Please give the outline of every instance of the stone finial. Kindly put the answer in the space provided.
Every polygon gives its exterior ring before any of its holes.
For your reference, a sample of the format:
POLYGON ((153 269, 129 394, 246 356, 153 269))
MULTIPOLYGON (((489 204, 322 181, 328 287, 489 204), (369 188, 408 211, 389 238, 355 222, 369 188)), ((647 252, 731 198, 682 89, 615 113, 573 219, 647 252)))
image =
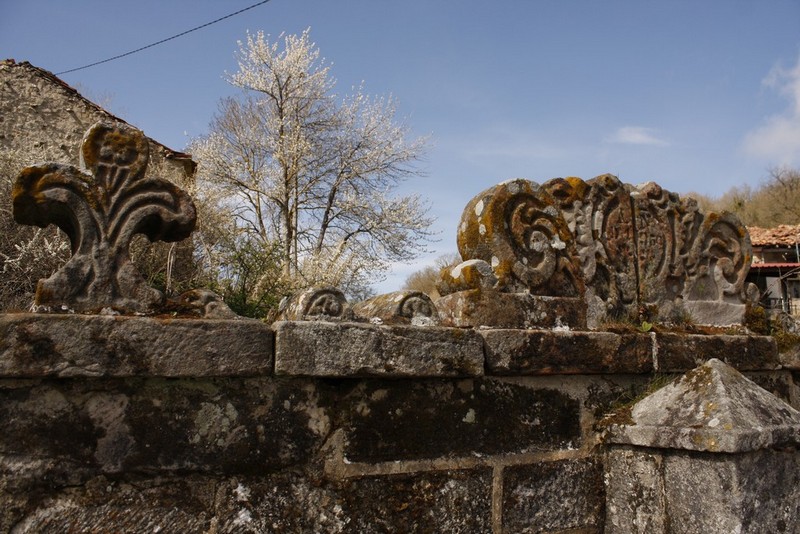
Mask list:
POLYGON ((26 168, 19 175, 13 188, 13 208, 15 220, 20 223, 43 227, 54 223, 70 237, 73 255, 64 266, 49 278, 39 281, 35 303, 47 309, 64 308, 79 311, 96 311, 108 307, 124 312, 146 312, 161 304, 165 298, 162 293, 149 286, 130 260, 129 245, 135 234, 142 233, 152 241, 159 240, 170 242, 182 240, 189 236, 195 227, 196 211, 190 196, 169 181, 145 175, 149 156, 148 142, 142 132, 126 126, 97 123, 87 133, 82 143, 81 162, 89 174, 68 165, 48 164, 26 168))
MULTIPOLYGON (((588 327, 595 327, 607 318, 635 317, 644 309, 653 308, 661 320, 669 321, 688 316, 700 324, 742 324, 746 305, 758 292, 745 282, 753 252, 746 229, 733 214, 702 213, 694 199, 683 199, 651 182, 638 187, 624 184, 610 174, 585 181, 579 178, 557 178, 540 185, 520 179, 502 183, 477 195, 465 208, 458 232, 459 251, 466 262, 444 273, 440 284, 445 293, 473 290, 485 294, 488 290, 525 295, 517 300, 526 304, 533 296, 578 297, 584 302, 588 327)), ((439 305, 440 310, 454 306, 439 305)))

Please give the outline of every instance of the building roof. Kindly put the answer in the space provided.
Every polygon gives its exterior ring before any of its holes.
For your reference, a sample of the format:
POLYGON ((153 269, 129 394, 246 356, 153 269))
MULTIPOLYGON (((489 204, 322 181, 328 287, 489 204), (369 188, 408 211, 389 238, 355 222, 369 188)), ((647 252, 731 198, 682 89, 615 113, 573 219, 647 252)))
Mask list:
POLYGON ((795 247, 796 243, 800 242, 800 225, 780 225, 773 228, 764 228, 752 226, 747 227, 750 237, 751 242, 754 247, 795 247))
POLYGON ((751 265, 751 269, 793 269, 800 268, 800 263, 794 262, 758 262, 754 261, 751 265))

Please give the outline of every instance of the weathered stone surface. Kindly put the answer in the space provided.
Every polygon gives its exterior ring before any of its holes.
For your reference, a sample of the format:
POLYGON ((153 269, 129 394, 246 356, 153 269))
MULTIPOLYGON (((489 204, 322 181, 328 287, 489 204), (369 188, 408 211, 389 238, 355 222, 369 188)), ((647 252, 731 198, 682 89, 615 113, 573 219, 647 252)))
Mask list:
POLYGON ((440 273, 440 279, 437 283, 437 290, 441 296, 448 295, 456 292, 465 291, 472 289, 492 290, 497 286, 498 280, 494 273, 490 264, 483 260, 479 259, 472 259, 460 263, 454 266, 443 268, 440 273))
POLYGON ((606 513, 605 530, 606 534, 664 534, 668 533, 663 475, 663 458, 661 454, 647 449, 634 449, 623 447, 612 447, 605 456, 606 513))
POLYGON ((800 400, 796 383, 792 378, 791 371, 785 370, 778 370, 776 371, 743 371, 743 374, 759 386, 778 398, 789 404, 796 409, 800 410, 800 400))
POLYGON ((48 164, 24 169, 17 178, 13 191, 13 211, 16 222, 43 227, 54 223, 70 237, 73 254, 69 261, 51 277, 38 283, 35 303, 45 309, 67 309, 96 312, 107 307, 124 312, 146 312, 162 304, 164 297, 160 292, 149 286, 130 260, 128 248, 135 234, 143 233, 152 241, 179 241, 189 236, 195 226, 196 212, 190 196, 169 181, 145 175, 149 157, 149 145, 142 132, 126 126, 98 123, 87 132, 81 151, 83 163, 91 175, 71 166, 48 164))
POLYGON ((776 533, 796 533, 800 520, 800 455, 795 451, 762 450, 745 454, 721 455, 690 453, 669 454, 664 456, 663 465, 666 508, 670 533, 687 534, 699 532, 776 533))
POLYGON ((582 445, 580 401, 554 389, 534 388, 489 379, 465 379, 460 381, 418 380, 399 388, 391 381, 369 381, 360 383, 340 404, 343 418, 341 425, 345 432, 345 459, 349 462, 381 462, 514 453, 577 448, 582 445))
MULTIPOLYGON (((126 124, 123 120, 83 97, 80 93, 47 70, 39 68, 26 61, 0 60, 0 117, 4 118, 0 125, 0 148, 33 157, 35 161, 55 161, 76 166, 80 165, 78 150, 74 148, 79 147, 88 126, 99 121, 126 124)), ((177 184, 185 184, 194 174, 195 164, 187 154, 174 151, 148 138, 151 168, 159 168, 159 174, 177 184)))
POLYGON ((623 335, 607 332, 571 332, 540 330, 485 330, 480 332, 485 339, 487 372, 494 375, 545 374, 637 373, 647 373, 653 370, 652 338, 646 334, 627 334, 623 335))
POLYGON ((533 533, 538 532, 601 532, 604 524, 604 489, 602 464, 596 459, 579 459, 539 463, 531 465, 508 467, 504 468, 503 497, 503 532, 533 533))
POLYGON ((0 526, 5 531, 10 531, 12 526, 15 532, 26 533, 51 532, 126 532, 134 533, 153 532, 210 532, 214 518, 215 481, 198 477, 127 481, 114 481, 101 476, 91 480, 84 486, 57 492, 26 496, 25 503, 15 510, 6 510, 7 521, 0 526))
POLYGON ((278 322, 273 324, 276 337, 275 371, 278 375, 330 376, 334 377, 377 376, 411 377, 440 376, 445 377, 482 375, 484 362, 482 338, 474 331, 431 327, 391 326, 379 326, 355 323, 333 323, 314 321, 310 322, 278 322))
POLYGON ((0 388, 0 470, 4 480, 12 480, 19 491, 73 485, 99 474, 192 472, 226 474, 258 474, 298 465, 307 465, 331 431, 332 414, 321 403, 318 390, 303 380, 279 381, 268 379, 231 379, 183 380, 153 379, 117 379, 41 381, 0 388))
POLYGON ((273 334, 269 327, 256 320, 206 320, 65 314, 0 314, 0 377, 140 376, 191 377, 270 374, 272 370, 273 334))
POLYGON ((640 401, 631 409, 630 424, 613 425, 607 438, 609 442, 649 447, 694 450, 699 451, 742 452, 775 447, 796 447, 800 442, 800 412, 758 386, 731 367, 716 359, 711 360, 640 401))
POLYGON ((338 289, 331 287, 314 287, 294 294, 286 298, 280 303, 278 319, 284 321, 321 320, 331 320, 352 319, 352 311, 343 293, 338 289))
POLYGON ((764 450, 739 454, 721 454, 614 447, 606 456, 606 532, 610 534, 692 534, 700 532, 775 533, 795 533, 800 514, 800 455, 793 451, 764 450))
POLYGON ((684 372, 692 369, 712 358, 717 358, 742 371, 777 369, 780 365, 777 345, 774 338, 769 336, 721 335, 694 335, 678 333, 664 333, 660 332, 656 334, 657 354, 657 370, 661 372, 684 372))
POLYGON ((586 329, 585 304, 581 299, 574 297, 558 297, 538 296, 527 293, 502 293, 494 290, 472 289, 447 295, 436 300, 442 325, 462 328, 467 327, 515 328, 519 329, 563 327, 577 329, 586 329))
POLYGON ((371 322, 381 324, 412 324, 420 326, 431 326, 439 323, 439 319, 436 307, 429 296, 419 291, 403 290, 377 296, 362 302, 357 303, 352 307, 355 315, 371 322))
POLYGON ((296 474, 276 474, 259 478, 247 477, 216 479, 195 476, 117 482, 100 477, 81 488, 67 490, 55 495, 52 500, 31 505, 16 514, 21 519, 14 532, 206 532, 229 533, 239 532, 284 533, 316 532, 335 533, 445 532, 475 534, 491 532, 491 471, 486 469, 351 479, 336 485, 314 484, 296 474))

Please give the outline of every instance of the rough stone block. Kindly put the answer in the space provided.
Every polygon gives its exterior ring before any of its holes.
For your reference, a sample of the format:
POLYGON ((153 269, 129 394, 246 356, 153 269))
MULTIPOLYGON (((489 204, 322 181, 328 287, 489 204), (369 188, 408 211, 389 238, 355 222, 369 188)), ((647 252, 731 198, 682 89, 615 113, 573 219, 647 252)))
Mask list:
POLYGON ((485 330, 480 332, 486 342, 486 358, 487 372, 491 374, 580 374, 603 373, 651 373, 653 366, 652 341, 649 335, 631 334, 621 335, 605 332, 564 332, 541 330, 485 330))
POLYGON ((429 459, 578 448, 581 444, 580 402, 566 394, 552 389, 536 389, 497 380, 480 379, 415 381, 398 388, 396 382, 372 381, 361 383, 340 403, 342 426, 345 432, 345 460, 351 462, 372 462, 429 459))
POLYGON ((657 370, 661 372, 684 372, 692 369, 710 359, 717 358, 740 370, 765 370, 778 368, 780 364, 777 346, 774 338, 769 336, 719 335, 693 335, 678 333, 656 333, 657 351, 657 370))
POLYGON ((606 534, 667 534, 667 522, 662 469, 663 459, 661 454, 647 449, 632 449, 614 446, 605 457, 606 511, 605 530, 606 534))
POLYGON ((89 475, 131 472, 169 472, 182 471, 243 474, 261 473, 290 466, 307 464, 331 431, 331 415, 319 404, 317 391, 306 380, 280 381, 253 378, 244 380, 221 379, 198 380, 158 379, 45 381, 25 386, 0 388, 0 457, 4 473, 21 485, 26 479, 31 484, 70 485, 89 475))
POLYGON ((792 373, 787 370, 778 370, 776 371, 754 372, 743 372, 745 376, 759 386, 778 398, 794 407, 796 409, 800 409, 800 405, 797 393, 797 387, 792 378, 792 373))
POLYGON ((308 479, 286 473, 258 477, 241 477, 217 480, 194 476, 179 479, 161 478, 128 482, 112 482, 101 477, 80 488, 72 488, 43 503, 30 503, 15 514, 18 523, 15 532, 83 532, 106 531, 129 532, 260 532, 267 533, 322 532, 328 533, 439 532, 474 534, 491 533, 491 470, 483 469, 349 479, 339 484, 311 483, 308 479))
POLYGON ((276 339, 275 372, 279 375, 346 377, 384 376, 399 377, 415 377, 436 376, 449 377, 482 375, 484 364, 482 338, 474 331, 431 327, 383 326, 353 323, 314 322, 279 322, 274 324, 276 339))
POLYGON ((257 320, 203 320, 141 317, 59 314, 0 314, 0 377, 55 377, 150 376, 183 377, 224 376, 272 374, 273 336, 271 329, 257 320))
POLYGON ((684 311, 691 317, 694 322, 698 324, 723 326, 738 325, 744 324, 745 320, 746 306, 744 302, 729 302, 700 300, 696 301, 688 300, 683 302, 684 311))
POLYGON ((800 455, 795 451, 764 450, 745 454, 719 455, 696 453, 680 453, 664 455, 664 485, 666 493, 666 511, 669 518, 670 533, 687 534, 699 532, 774 533, 794 533, 800 523, 800 455))
POLYGON ((601 532, 604 521, 604 493, 602 464, 596 459, 580 459, 541 463, 504 468, 503 497, 503 532, 563 532, 568 531, 601 532))
POLYGON ((425 293, 414 290, 403 290, 376 296, 363 302, 356 303, 353 307, 354 314, 365 320, 382 324, 410 324, 424 326, 431 326, 438 323, 439 319, 437 310, 430 297, 425 293))

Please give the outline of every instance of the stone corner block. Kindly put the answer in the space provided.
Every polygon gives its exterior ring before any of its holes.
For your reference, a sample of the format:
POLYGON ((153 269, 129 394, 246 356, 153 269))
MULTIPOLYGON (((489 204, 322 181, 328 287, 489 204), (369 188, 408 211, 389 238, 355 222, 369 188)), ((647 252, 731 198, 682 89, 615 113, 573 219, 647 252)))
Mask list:
POLYGON ((276 339, 275 371, 277 375, 348 377, 382 376, 387 377, 438 377, 479 376, 483 374, 484 363, 483 342, 479 335, 471 330, 431 327, 397 326, 380 326, 358 323, 333 323, 321 321, 287 322, 274 323, 276 339))
POLYGON ((800 444, 800 412, 757 385, 730 366, 717 359, 712 359, 635 404, 631 410, 629 423, 610 427, 607 442, 653 448, 714 452, 739 453, 773 448, 796 447, 800 444))

